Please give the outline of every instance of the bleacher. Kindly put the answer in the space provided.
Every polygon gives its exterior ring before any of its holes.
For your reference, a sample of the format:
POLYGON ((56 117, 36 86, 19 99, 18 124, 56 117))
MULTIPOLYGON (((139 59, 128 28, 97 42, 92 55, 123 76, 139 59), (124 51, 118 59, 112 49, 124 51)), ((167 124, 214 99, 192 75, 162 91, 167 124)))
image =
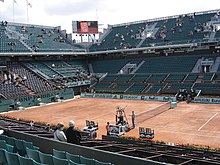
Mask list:
POLYGON ((78 46, 71 43, 61 31, 59 28, 55 27, 43 26, 36 25, 20 24, 12 23, 8 23, 5 25, 1 25, 0 40, 1 39, 1 52, 82 52, 86 51, 82 48, 78 46))
MULTIPOLYGON (((129 49, 139 47, 147 47, 167 45, 181 44, 194 43, 208 41, 211 32, 210 27, 205 25, 216 15, 216 12, 208 12, 206 13, 197 13, 187 14, 171 17, 155 19, 143 21, 135 22, 124 24, 114 25, 109 28, 109 33, 99 42, 94 44, 90 47, 90 51, 102 51, 124 49, 129 49)), ((215 36, 215 40, 219 40, 219 32, 217 32, 215 36)))
POLYGON ((181 89, 189 89, 193 88, 196 90, 203 90, 202 94, 212 94, 206 91, 210 89, 210 91, 217 90, 213 94, 219 93, 218 85, 212 85, 215 81, 215 84, 219 82, 220 77, 219 73, 192 73, 192 71, 197 65, 197 61, 203 59, 209 58, 210 59, 216 60, 216 56, 206 56, 208 55, 201 56, 189 55, 187 56, 158 56, 154 57, 140 58, 145 61, 136 72, 132 74, 120 74, 119 70, 124 67, 122 64, 126 65, 129 59, 121 60, 110 60, 96 61, 96 65, 92 65, 94 70, 100 72, 106 72, 109 74, 107 76, 93 87, 92 87, 96 92, 107 93, 114 93, 137 94, 175 94, 181 89))
POLYGON ((41 152, 38 147, 34 146, 32 142, 30 142, 23 140, 18 139, 4 135, 0 135, 0 164, 7 165, 83 165, 81 164, 88 165, 111 165, 111 163, 102 162, 94 159, 89 158, 79 155, 70 154, 70 153, 64 151, 60 151, 53 149, 53 154, 49 154, 41 152))

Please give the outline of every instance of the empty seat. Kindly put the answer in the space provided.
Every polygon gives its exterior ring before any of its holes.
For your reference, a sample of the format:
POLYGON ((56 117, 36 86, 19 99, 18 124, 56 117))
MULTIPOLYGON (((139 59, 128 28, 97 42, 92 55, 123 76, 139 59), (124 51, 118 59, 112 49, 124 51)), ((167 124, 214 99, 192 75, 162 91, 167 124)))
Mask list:
POLYGON ((33 165, 33 159, 24 157, 22 156, 18 156, 20 165, 33 165))
POLYGON ((53 156, 53 164, 56 165, 69 165, 68 160, 66 159, 56 158, 58 157, 53 156))
POLYGON ((26 148, 27 155, 30 159, 31 158, 37 162, 39 162, 40 164, 41 160, 40 162, 39 151, 37 150, 31 150, 33 149, 26 148))
POLYGON ((102 162, 97 160, 95 160, 95 165, 111 165, 111 163, 102 162))
POLYGON ((5 154, 6 150, 1 148, 0 149, 0 164, 3 165, 7 165, 7 160, 5 156, 5 154))
POLYGON ((73 161, 69 160, 69 165, 87 165, 85 164, 76 163, 73 161))
POLYGON ((79 155, 69 154, 71 153, 66 153, 66 157, 67 159, 72 161, 76 163, 80 163, 80 156, 79 155))
POLYGON ((91 165, 95 165, 95 160, 94 159, 86 158, 87 157, 80 156, 80 161, 82 164, 91 165))
POLYGON ((66 159, 66 152, 64 151, 60 151, 53 149, 53 156, 54 156, 61 159, 66 159))
POLYGON ((19 162, 19 157, 18 159, 19 155, 17 153, 13 153, 5 151, 6 161, 7 159, 8 165, 20 165, 19 162))
POLYGON ((39 152, 39 155, 41 163, 44 163, 49 165, 53 165, 53 156, 49 154, 44 154, 46 153, 39 152))

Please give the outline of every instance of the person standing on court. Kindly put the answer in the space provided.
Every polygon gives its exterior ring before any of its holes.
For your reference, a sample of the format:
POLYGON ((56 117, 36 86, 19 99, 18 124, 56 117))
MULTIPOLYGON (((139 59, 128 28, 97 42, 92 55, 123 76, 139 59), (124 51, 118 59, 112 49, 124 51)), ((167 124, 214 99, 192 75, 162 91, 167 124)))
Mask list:
POLYGON ((107 135, 110 135, 110 129, 109 131, 110 128, 110 124, 109 126, 110 123, 108 121, 106 127, 107 135))
POLYGON ((67 139, 64 132, 63 133, 64 125, 62 122, 59 122, 56 127, 56 131, 54 133, 54 139, 60 141, 66 142, 67 140, 67 139))
POLYGON ((132 120, 132 127, 135 128, 135 114, 133 110, 132 112, 132 116, 131 114, 132 120))
POLYGON ((76 144, 80 144, 81 139, 81 135, 79 131, 75 129, 74 130, 75 124, 76 123, 72 120, 70 121, 69 122, 69 127, 66 131, 67 142, 69 143, 76 144))

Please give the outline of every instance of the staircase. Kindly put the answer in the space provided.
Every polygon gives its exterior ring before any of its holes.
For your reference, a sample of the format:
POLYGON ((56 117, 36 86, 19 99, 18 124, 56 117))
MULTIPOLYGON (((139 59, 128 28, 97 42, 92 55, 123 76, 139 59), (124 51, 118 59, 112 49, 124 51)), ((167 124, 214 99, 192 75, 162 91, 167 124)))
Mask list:
POLYGON ((204 58, 201 58, 197 60, 197 62, 192 70, 192 73, 200 73, 201 71, 201 63, 204 58))
POLYGON ((220 67, 220 57, 217 57, 214 63, 210 68, 210 72, 215 73, 213 72, 217 72, 219 67, 220 67))
POLYGON ((91 63, 88 63, 88 66, 90 74, 93 75, 94 73, 94 71, 91 63))
POLYGON ((26 48, 32 52, 35 52, 33 49, 22 40, 19 40, 26 48))
POLYGON ((196 83, 201 83, 203 81, 204 75, 202 74, 198 76, 195 82, 196 83))
POLYGON ((20 88, 21 88, 26 91, 29 95, 34 95, 36 93, 30 89, 26 86, 24 85, 26 84, 21 83, 19 84, 20 88))
POLYGON ((139 62, 139 65, 130 73, 132 74, 136 73, 136 71, 145 63, 144 59, 143 62, 142 60, 140 64, 139 62))

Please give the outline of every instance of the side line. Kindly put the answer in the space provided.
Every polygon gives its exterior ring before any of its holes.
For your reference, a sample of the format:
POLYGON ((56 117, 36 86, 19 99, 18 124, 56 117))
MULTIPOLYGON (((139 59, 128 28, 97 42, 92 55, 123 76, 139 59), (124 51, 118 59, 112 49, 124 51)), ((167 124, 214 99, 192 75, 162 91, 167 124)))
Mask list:
POLYGON ((198 130, 199 131, 210 121, 219 113, 217 112, 216 114, 212 116, 209 120, 204 123, 198 130))

